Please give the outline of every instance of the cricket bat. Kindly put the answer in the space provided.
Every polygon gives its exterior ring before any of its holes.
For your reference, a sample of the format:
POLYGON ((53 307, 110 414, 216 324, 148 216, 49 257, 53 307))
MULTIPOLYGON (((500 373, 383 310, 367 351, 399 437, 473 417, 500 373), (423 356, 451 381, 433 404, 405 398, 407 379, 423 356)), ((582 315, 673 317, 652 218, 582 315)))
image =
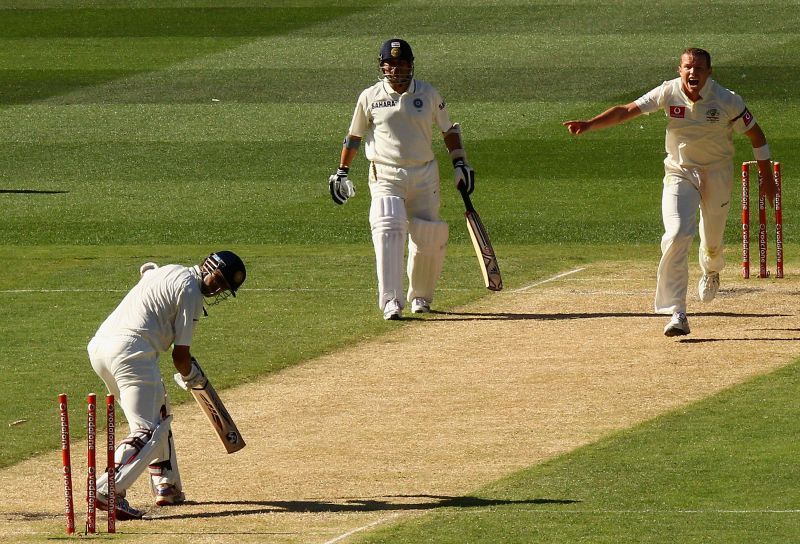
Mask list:
POLYGON ((222 442, 228 454, 241 450, 246 444, 241 434, 216 391, 208 380, 203 388, 190 388, 191 394, 208 418, 212 426, 222 442))
POLYGON ((487 232, 465 189, 461 186, 459 190, 462 196, 466 208, 465 215, 467 226, 479 263, 486 288, 493 291, 500 291, 503 287, 502 280, 496 256, 492 246, 487 232))

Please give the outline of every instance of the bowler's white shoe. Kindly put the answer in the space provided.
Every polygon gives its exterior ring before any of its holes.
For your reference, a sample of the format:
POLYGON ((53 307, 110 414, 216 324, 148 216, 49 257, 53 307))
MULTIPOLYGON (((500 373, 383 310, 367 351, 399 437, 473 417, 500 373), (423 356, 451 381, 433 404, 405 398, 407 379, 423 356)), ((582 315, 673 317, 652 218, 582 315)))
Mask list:
POLYGON ((158 506, 166 506, 179 504, 185 502, 185 496, 183 492, 178 489, 174 484, 159 484, 156 491, 156 499, 155 504, 158 506))
POLYGON ((412 313, 430 313, 431 309, 430 308, 430 303, 423 298, 415 298, 412 300, 411 307, 412 313))
POLYGON ((719 273, 713 272, 714 273, 704 274, 699 281, 698 288, 699 297, 702 302, 710 302, 715 298, 720 284, 719 273))
POLYGON ((384 320, 397 320, 401 319, 402 315, 402 307, 397 299, 391 299, 385 304, 384 309, 384 320))
POLYGON ((684 312, 675 312, 670 320, 665 327, 664 332, 665 336, 671 337, 678 336, 687 335, 690 333, 690 329, 687 316, 684 312))

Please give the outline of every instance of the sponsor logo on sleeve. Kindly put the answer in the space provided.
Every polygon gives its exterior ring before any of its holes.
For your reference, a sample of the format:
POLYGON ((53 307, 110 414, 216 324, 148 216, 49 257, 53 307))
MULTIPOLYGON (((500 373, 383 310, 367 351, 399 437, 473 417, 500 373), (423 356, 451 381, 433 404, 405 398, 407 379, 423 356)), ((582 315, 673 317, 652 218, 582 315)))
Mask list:
POLYGON ((742 115, 742 119, 744 123, 745 126, 749 126, 753 121, 753 117, 751 113, 750 113, 748 109, 745 109, 744 113, 742 115))

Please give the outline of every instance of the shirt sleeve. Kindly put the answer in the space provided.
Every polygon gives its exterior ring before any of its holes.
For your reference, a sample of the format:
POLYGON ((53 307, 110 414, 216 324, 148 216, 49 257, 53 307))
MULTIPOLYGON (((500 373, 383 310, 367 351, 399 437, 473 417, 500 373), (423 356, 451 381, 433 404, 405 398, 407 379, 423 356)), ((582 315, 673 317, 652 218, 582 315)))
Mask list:
POLYGON ((349 129, 348 128, 348 133, 354 136, 363 137, 369 127, 368 107, 367 90, 366 90, 361 93, 358 99, 349 129))
POLYGON ((739 95, 734 95, 735 99, 734 99, 731 112, 733 120, 732 122, 734 131, 740 134, 746 132, 756 124, 756 120, 744 103, 743 99, 739 95))
POLYGON ((667 83, 665 82, 643 95, 634 102, 639 108, 642 113, 649 114, 657 111, 663 108, 664 102, 664 93, 667 83))
POLYGON ((453 124, 450 119, 446 104, 437 89, 432 89, 432 96, 434 100, 435 107, 434 114, 434 119, 441 132, 445 132, 452 128, 453 124))
POLYGON ((198 286, 191 283, 183 292, 180 298, 175 319, 175 336, 174 345, 180 345, 191 346, 194 328, 199 320, 202 309, 203 299, 198 286))

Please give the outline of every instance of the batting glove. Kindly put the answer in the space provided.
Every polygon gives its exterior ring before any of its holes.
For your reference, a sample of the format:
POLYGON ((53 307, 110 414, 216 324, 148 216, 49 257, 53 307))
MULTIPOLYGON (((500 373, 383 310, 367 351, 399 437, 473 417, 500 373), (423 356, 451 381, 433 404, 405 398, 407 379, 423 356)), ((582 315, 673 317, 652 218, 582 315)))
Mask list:
POLYGON ((329 177, 329 183, 331 196, 334 202, 339 205, 343 204, 351 197, 355 195, 355 189, 348 177, 349 167, 339 167, 335 173, 329 177))
POLYGON ((459 191, 463 187, 465 191, 468 195, 474 191, 475 175, 474 170, 467 164, 463 158, 458 158, 453 161, 456 187, 459 191))
POLYGON ((175 373, 174 378, 179 387, 187 391, 190 389, 203 389, 208 381, 199 365, 198 361, 194 358, 192 358, 192 363, 189 375, 185 376, 179 373, 175 373))

